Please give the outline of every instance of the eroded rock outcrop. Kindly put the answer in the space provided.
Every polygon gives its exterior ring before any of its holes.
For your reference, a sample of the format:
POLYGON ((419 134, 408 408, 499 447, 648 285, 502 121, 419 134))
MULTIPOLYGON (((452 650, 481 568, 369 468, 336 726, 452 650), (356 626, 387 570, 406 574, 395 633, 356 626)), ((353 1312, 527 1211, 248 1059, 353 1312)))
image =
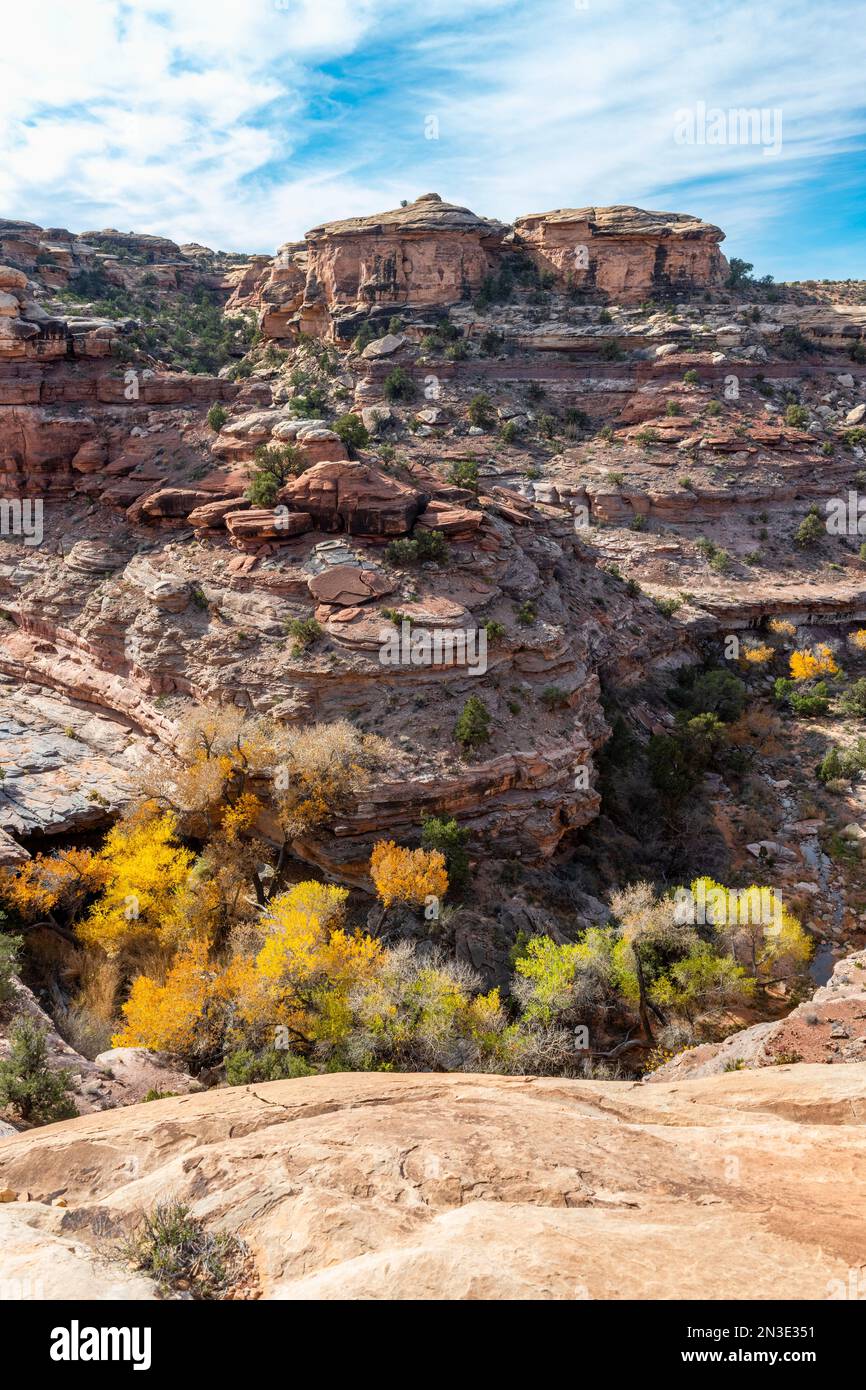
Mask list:
POLYGON ((385 213, 324 224, 307 232, 307 277, 298 319, 302 332, 327 333, 332 319, 348 318, 349 322, 336 330, 340 336, 351 336, 352 316, 375 307, 436 306, 459 300, 478 288, 491 269, 506 230, 500 223, 480 217, 467 209, 443 201, 439 194, 429 193, 402 207, 385 213))
POLYGON ((543 271, 554 274, 557 281, 574 289, 598 294, 619 303, 638 303, 647 298, 686 294, 722 285, 729 267, 718 246, 724 235, 719 228, 686 214, 655 212, 628 206, 565 209, 520 217, 513 224, 517 241, 525 246, 543 271))

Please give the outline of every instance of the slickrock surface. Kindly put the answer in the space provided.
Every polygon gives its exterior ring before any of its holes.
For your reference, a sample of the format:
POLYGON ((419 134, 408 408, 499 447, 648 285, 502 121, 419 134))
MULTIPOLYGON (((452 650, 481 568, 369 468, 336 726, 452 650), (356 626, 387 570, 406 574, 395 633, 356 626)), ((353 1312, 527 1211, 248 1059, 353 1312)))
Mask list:
MULTIPOLYGON (((51 1296, 88 1297, 79 1281, 94 1246, 94 1224, 118 1234, 160 1198, 182 1199, 212 1228, 237 1232, 251 1247, 262 1296, 277 1299, 417 1299, 828 1298, 861 1263, 866 1235, 866 1063, 844 1067, 794 1066, 656 1086, 484 1076, 343 1074, 204 1093, 93 1116, 0 1141, 0 1186, 19 1196, 0 1208, 0 1278, 12 1270, 45 1280, 51 1296), (62 1266, 56 1259, 59 1239, 69 1246, 62 1266), (60 1197, 66 1209, 46 1208, 60 1197)), ((142 1282, 128 1280, 124 1297, 148 1297, 142 1282)))

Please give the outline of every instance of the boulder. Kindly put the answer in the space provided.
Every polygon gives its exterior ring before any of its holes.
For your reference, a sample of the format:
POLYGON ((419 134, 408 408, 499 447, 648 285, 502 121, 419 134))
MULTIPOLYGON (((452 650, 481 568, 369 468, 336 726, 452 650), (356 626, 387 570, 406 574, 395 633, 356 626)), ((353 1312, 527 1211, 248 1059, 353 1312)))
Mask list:
POLYGON ((479 528, 484 518, 483 512, 453 505, 437 499, 432 499, 417 520, 417 526, 430 530, 438 530, 452 539, 466 539, 472 536, 479 528))
POLYGON ((251 504, 245 497, 234 497, 208 502, 194 508, 189 514, 187 519, 194 527, 206 530, 224 530, 226 516, 231 513, 241 512, 249 508, 251 504))
POLYGON ((363 349, 361 355, 363 359, 373 360, 391 355, 400 350, 406 343, 405 335, 388 333, 382 337, 371 342, 363 349))
POLYGON ((395 590, 395 582, 380 571, 349 564, 335 565, 308 580, 309 593, 317 602, 346 608, 364 603, 371 599, 380 597, 395 590))
POLYGON ((307 511, 288 511, 284 508, 251 508, 244 510, 234 510, 225 514, 224 521, 233 541, 246 544, 256 544, 266 542, 283 542, 312 529, 313 518, 307 511))

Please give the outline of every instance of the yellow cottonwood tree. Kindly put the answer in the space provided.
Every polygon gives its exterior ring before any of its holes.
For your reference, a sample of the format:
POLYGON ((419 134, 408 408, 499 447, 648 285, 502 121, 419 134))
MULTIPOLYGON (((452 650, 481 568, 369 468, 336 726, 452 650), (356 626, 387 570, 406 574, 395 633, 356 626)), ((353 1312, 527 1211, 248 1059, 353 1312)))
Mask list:
POLYGON ((77 932, 84 944, 99 946, 111 956, 143 937, 152 937, 155 944, 171 948, 189 936, 194 912, 194 886, 189 876, 195 856, 176 842, 176 818, 170 813, 156 814, 152 803, 147 803, 130 817, 117 823, 109 832, 97 857, 106 875, 101 896, 78 925, 77 932))
POLYGON ((448 878, 444 855, 438 850, 410 849, 399 846, 393 841, 379 841, 374 845, 370 862, 370 872, 378 895, 385 909, 398 902, 422 906, 429 896, 443 897, 448 890, 448 878))

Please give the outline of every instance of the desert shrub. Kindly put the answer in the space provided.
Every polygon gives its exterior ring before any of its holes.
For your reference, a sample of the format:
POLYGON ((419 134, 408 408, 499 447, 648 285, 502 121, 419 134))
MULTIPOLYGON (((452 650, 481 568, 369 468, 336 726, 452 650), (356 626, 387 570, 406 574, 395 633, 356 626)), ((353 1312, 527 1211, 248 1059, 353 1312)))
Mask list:
POLYGON ((417 529, 416 534, 411 538, 399 538, 389 542, 385 550, 385 558, 388 563, 397 566, 414 566, 427 562, 446 563, 449 557, 449 551, 443 532, 436 530, 428 530, 422 527, 417 529))
POLYGON ((672 734, 652 734, 647 746, 647 759, 651 782, 663 799, 675 808, 697 787, 706 772, 713 766, 716 755, 725 742, 723 726, 716 715, 704 714, 688 718, 680 717, 672 734))
POLYGON ((18 968, 20 951, 23 943, 22 938, 2 930, 3 914, 0 914, 0 1006, 9 999, 14 992, 13 985, 18 968))
POLYGON ((487 620, 483 625, 483 629, 487 636, 488 645, 494 646, 501 640, 505 633, 505 626, 496 620, 487 620))
POLYGON ((413 399, 416 394, 416 385, 406 370, 401 366, 395 366, 386 377, 383 384, 383 394, 388 402, 407 401, 413 399))
POLYGON ((568 407, 562 412, 561 420, 562 431, 566 438, 576 438, 583 432, 589 429, 591 425, 590 417, 586 411, 576 407, 568 407))
POLYGON ((842 709, 848 714, 861 718, 866 718, 866 678, 858 678, 845 692, 840 701, 842 709))
POLYGON ((785 414, 785 423, 791 427, 802 428, 808 424, 808 412, 804 406, 796 403, 791 403, 786 407, 785 414))
POLYGON ((377 336, 369 320, 365 320, 352 341, 352 349, 356 352, 361 353, 370 342, 375 340, 377 336))
POLYGON ((332 427, 352 455, 357 450, 365 448, 369 443, 369 433, 361 418, 353 413, 347 413, 336 420, 332 427))
POLYGON ((694 369, 689 369, 684 373, 683 380, 684 384, 691 385, 697 385, 699 382, 699 373, 694 369))
POLYGON ((794 537, 794 543, 801 548, 813 548, 826 538, 826 529, 816 508, 812 507, 800 523, 794 537))
POLYGON ((510 444, 514 442, 518 435, 518 430, 517 426, 513 420, 507 420, 501 427, 499 432, 501 441, 506 444, 510 444))
POLYGON ((841 750, 835 745, 828 750, 817 769, 817 775, 824 783, 840 779, 850 779, 866 768, 866 739, 858 738, 854 744, 841 750))
POLYGON ((315 1074, 315 1070, 301 1057, 286 1049, 269 1048, 256 1052, 250 1049, 239 1049, 227 1055, 225 1061, 225 1079, 229 1086, 254 1084, 268 1081, 297 1078, 315 1074))
POLYGON ((729 553, 725 550, 721 548, 717 548, 714 553, 710 556, 709 561, 710 568, 719 573, 725 573, 730 569, 732 561, 729 553))
POLYGON ((671 617, 682 605, 682 600, 671 597, 658 597, 653 600, 657 609, 664 617, 671 617))
POLYGON ((243 1255, 244 1247, 237 1237, 225 1233, 211 1234, 183 1203, 171 1201, 158 1204, 142 1218, 131 1237, 123 1244, 122 1253, 130 1265, 151 1277, 165 1295, 181 1291, 196 1299, 219 1299, 230 1285, 233 1267, 243 1255))
POLYGON ((746 698, 746 688, 742 680, 731 672, 721 668, 711 668, 695 675, 683 698, 688 710, 695 715, 712 713, 725 722, 732 722, 741 714, 746 698))
POLYGON ((476 461, 469 459, 463 459, 454 461, 448 472, 447 479, 453 485, 471 490, 477 493, 479 486, 479 469, 476 461))
POLYGON ((465 751, 471 751, 479 747, 489 740, 491 716, 482 700, 476 696, 471 696, 464 706, 455 724, 454 735, 457 741, 465 751))
POLYGON ((493 356, 498 354, 502 349, 504 342, 502 335, 492 330, 485 330, 480 337, 479 342, 479 350, 483 356, 493 356))
POLYGON ((517 621, 520 626, 531 626, 537 621, 537 614, 535 605, 532 601, 528 600, 522 603, 518 609, 517 616, 517 621))
POLYGON ((281 446, 261 445, 254 451, 254 473, 244 496, 257 507, 273 507, 280 490, 290 478, 299 476, 307 467, 300 448, 290 443, 281 446))
POLYGON ((541 702, 551 712, 558 709, 562 709, 568 707, 569 697, 568 692, 555 685, 551 685, 544 688, 541 692, 539 698, 541 702))
POLYGON ((216 432, 220 431, 228 418, 228 413, 224 406, 220 403, 214 403, 210 408, 207 415, 207 422, 211 429, 216 432))
POLYGON ((807 717, 827 714, 829 710, 829 692, 826 683, 818 680, 810 690, 802 691, 793 688, 788 697, 790 706, 793 712, 798 715, 807 717))
POLYGON ((452 889, 459 890, 466 886, 469 875, 469 858, 466 848, 469 833, 460 826, 455 818, 446 819, 438 817, 429 817, 423 821, 421 829, 421 842, 424 849, 438 851, 443 855, 449 884, 452 889))
POLYGON ((322 629, 318 621, 313 618, 302 619, 293 618, 286 620, 285 629, 288 635, 295 639, 292 655, 298 656, 322 636, 322 629))
POLYGON ((0 1107, 10 1107, 23 1121, 36 1125, 51 1123, 73 1117, 78 1113, 70 1095, 71 1083, 66 1070, 51 1070, 48 1059, 47 1034, 29 1018, 23 1017, 12 1026, 8 1059, 0 1062, 0 1107))
POLYGON ((490 428, 494 422, 494 417, 492 404, 488 395, 484 393, 478 393, 470 400, 467 412, 471 425, 486 429, 490 428))

